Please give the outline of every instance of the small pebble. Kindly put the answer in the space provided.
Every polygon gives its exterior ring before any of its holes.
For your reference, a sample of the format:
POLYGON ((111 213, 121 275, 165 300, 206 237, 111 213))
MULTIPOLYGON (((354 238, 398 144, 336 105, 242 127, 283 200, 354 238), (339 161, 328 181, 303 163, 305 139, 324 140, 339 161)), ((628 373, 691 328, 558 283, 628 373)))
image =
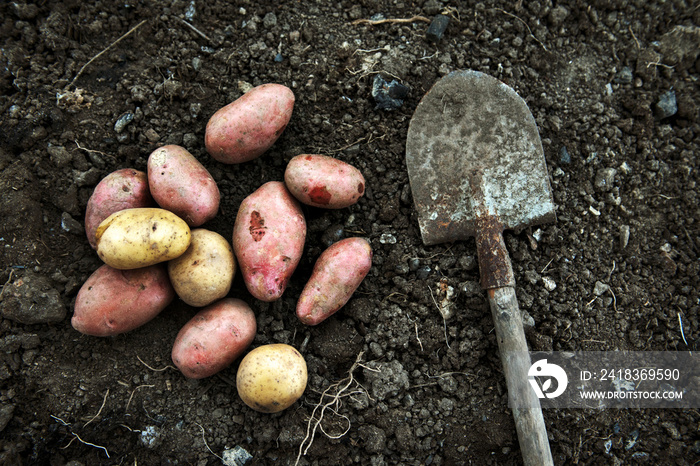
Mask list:
POLYGON ((371 93, 376 103, 376 108, 384 110, 394 110, 399 108, 403 105, 404 99, 408 96, 409 88, 393 79, 391 82, 385 81, 378 73, 374 79, 371 93))
POLYGON ((598 296, 602 296, 605 293, 610 289, 609 285, 603 283, 599 281, 596 281, 593 291, 594 295, 598 296))
POLYGON ((620 248, 624 250, 627 246, 629 242, 630 234, 630 227, 627 225, 621 225, 620 228, 620 248))
POLYGON ((656 105, 657 115, 662 119, 670 117, 676 114, 678 109, 677 104, 675 91, 671 90, 661 95, 656 105))
POLYGON ((265 28, 271 28, 277 25, 277 17, 274 12, 269 12, 264 16, 263 20, 263 24, 265 28))
POLYGON ((633 72, 631 68, 624 66, 617 74, 614 79, 614 82, 620 84, 630 84, 633 80, 633 72))
POLYGON ((426 38, 432 42, 436 42, 440 40, 443 36, 449 24, 449 17, 444 15, 439 14, 434 17, 429 26, 426 32, 426 38))
POLYGON ((132 122, 134 118, 134 114, 131 112, 126 112, 119 117, 115 123, 114 127, 114 131, 118 134, 124 130, 128 124, 132 122))
POLYGON ((615 175, 617 174, 617 170, 614 168, 604 168, 599 170, 596 174, 594 182, 594 186, 597 190, 604 191, 610 191, 613 187, 615 175))
POLYGON ((562 147, 560 150, 560 163, 564 164, 568 164, 571 163, 571 157, 566 147, 562 147))
POLYGON ((237 446, 232 449, 225 450, 222 455, 222 461, 225 466, 242 466, 249 462, 252 458, 254 457, 241 446, 237 446))
POLYGON ((548 277, 542 277, 542 280, 544 284, 544 286, 546 290, 551 292, 552 291, 557 287, 556 283, 552 278, 548 277))
POLYGON ((380 236, 379 240, 381 244, 396 244, 397 241, 395 236, 389 233, 384 233, 380 236))
POLYGON ((414 271, 415 272, 420 266, 420 259, 416 258, 412 258, 408 260, 408 266, 410 271, 414 271))

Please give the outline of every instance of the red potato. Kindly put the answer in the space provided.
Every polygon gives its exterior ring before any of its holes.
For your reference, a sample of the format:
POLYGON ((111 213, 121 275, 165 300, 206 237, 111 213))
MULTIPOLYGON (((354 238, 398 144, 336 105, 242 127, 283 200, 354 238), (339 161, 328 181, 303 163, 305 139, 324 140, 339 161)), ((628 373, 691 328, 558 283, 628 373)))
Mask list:
POLYGON ((185 220, 192 227, 200 226, 215 217, 219 209, 220 193, 216 183, 206 168, 189 152, 185 148, 175 145, 168 145, 159 148, 152 152, 148 160, 148 181, 151 193, 153 197, 159 206, 174 213, 185 220))
POLYGON ((295 197, 301 202, 308 205, 330 209, 340 209, 355 204, 365 191, 365 179, 359 170, 353 166, 334 158, 322 155, 310 154, 302 154, 291 159, 286 169, 284 177, 286 186, 295 197))
POLYGON ((372 261, 372 250, 368 241, 362 238, 347 238, 332 245, 321 254, 316 263, 309 281, 305 287, 298 301, 296 310, 297 316, 305 325, 316 325, 332 315, 345 305, 370 270, 372 261))
POLYGON ((263 154, 279 137, 286 127, 291 117, 295 101, 293 92, 285 86, 277 84, 264 84, 250 90, 238 99, 217 111, 208 122, 205 133, 205 145, 208 152, 214 159, 222 163, 235 164, 252 160, 263 154))
POLYGON ((172 361, 186 377, 196 379, 204 378, 213 375, 227 367, 247 349, 254 339, 257 329, 256 321, 254 313, 246 303, 238 299, 228 298, 217 302, 205 308, 198 313, 181 329, 176 338, 172 351, 172 361))
POLYGON ((278 299, 282 296, 289 279, 299 263, 303 249, 306 233, 306 223, 299 204, 281 182, 268 182, 241 202, 234 226, 232 244, 245 283, 251 294, 257 299, 268 302, 278 299))
POLYGON ((157 316, 175 298, 175 293, 169 281, 165 267, 161 265, 129 270, 119 270, 104 264, 92 274, 81 288, 76 298, 73 316, 71 322, 73 328, 84 334, 95 336, 111 336, 127 332, 142 326, 157 316))
POLYGON ((124 209, 153 206, 153 199, 150 193, 146 173, 134 169, 126 168, 112 172, 99 182, 88 201, 85 218, 85 229, 89 242, 94 250, 97 246, 95 233, 99 224, 113 213, 124 209))

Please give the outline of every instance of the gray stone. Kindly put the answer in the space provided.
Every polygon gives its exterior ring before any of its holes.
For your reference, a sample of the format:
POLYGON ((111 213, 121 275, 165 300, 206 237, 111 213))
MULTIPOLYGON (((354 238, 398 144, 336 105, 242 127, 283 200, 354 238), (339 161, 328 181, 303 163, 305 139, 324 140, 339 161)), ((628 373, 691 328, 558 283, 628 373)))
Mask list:
POLYGON ((237 446, 235 447, 224 451, 222 455, 222 461, 225 466, 242 466, 249 462, 254 457, 241 446, 237 446))
POLYGON ((60 293, 53 287, 48 279, 25 269, 23 276, 17 279, 5 289, 2 302, 0 302, 0 313, 6 318, 24 324, 35 324, 59 322, 66 318, 67 310, 60 297, 60 293))
POLYGON ((122 132, 126 127, 126 126, 132 122, 134 118, 134 114, 131 112, 126 112, 119 117, 115 123, 114 127, 114 131, 118 134, 122 132))
POLYGON ((673 90, 669 90, 660 96, 659 100, 656 104, 656 109, 658 116, 662 119, 670 117, 676 114, 678 110, 676 96, 675 92, 673 90))
POLYGON ((629 242, 630 236, 630 227, 627 225, 621 225, 620 228, 620 248, 624 250, 627 246, 629 242))
POLYGON ((631 68, 624 66, 617 74, 614 79, 614 82, 620 84, 630 84, 633 79, 633 72, 631 68))
POLYGON ((599 281, 596 281, 593 291, 594 295, 598 296, 602 296, 604 294, 610 289, 609 285, 603 283, 599 281))

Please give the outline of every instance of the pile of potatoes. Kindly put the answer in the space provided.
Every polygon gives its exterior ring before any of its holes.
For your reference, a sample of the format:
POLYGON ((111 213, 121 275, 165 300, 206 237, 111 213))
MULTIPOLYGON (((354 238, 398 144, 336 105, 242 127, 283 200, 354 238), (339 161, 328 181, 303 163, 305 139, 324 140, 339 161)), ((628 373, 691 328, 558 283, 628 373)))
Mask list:
MULTIPOLYGON (((112 336, 138 328, 153 319, 177 297, 200 310, 178 333, 172 349, 172 361, 187 378, 204 378, 223 370, 247 350, 257 331, 255 314, 245 301, 228 296, 238 266, 249 293, 261 302, 279 300, 301 258, 306 236, 306 223, 300 203, 320 208, 339 209, 355 204, 364 193, 366 183, 359 169, 328 156, 308 154, 296 156, 288 163, 283 182, 268 181, 242 201, 235 220, 231 244, 219 234, 201 227, 218 214, 220 195, 217 184, 205 167, 187 149, 169 144, 150 153, 146 172, 128 168, 109 173, 96 187, 86 207, 85 228, 88 240, 104 263, 88 279, 77 294, 71 324, 78 332, 95 336, 112 336)), ((261 155, 280 137, 291 117, 295 96, 286 86, 264 83, 215 113, 207 125, 205 139, 206 151, 219 162, 231 164, 249 161, 261 155)), ((372 252, 369 242, 361 237, 338 241, 321 254, 298 301, 296 313, 302 323, 315 326, 344 306, 371 268, 372 252)), ((276 344, 256 348, 241 361, 236 385, 243 402, 261 412, 277 412, 293 404, 305 390, 307 375, 304 359, 292 346, 276 344)))

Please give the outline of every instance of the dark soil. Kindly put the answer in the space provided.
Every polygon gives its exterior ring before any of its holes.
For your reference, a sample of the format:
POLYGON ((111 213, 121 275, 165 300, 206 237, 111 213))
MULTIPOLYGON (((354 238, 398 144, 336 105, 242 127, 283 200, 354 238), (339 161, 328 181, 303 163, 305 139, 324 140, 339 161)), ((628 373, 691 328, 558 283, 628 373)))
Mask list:
MULTIPOLYGON (((407 127, 417 103, 438 78, 456 69, 475 69, 502 79, 526 100, 540 128, 557 209, 557 223, 505 236, 515 269, 520 306, 535 320, 527 340, 535 350, 698 350, 700 211, 698 200, 700 10, 695 2, 596 1, 460 2, 385 0, 335 1, 36 1, 17 0, 0 5, 0 147, 2 320, 0 330, 0 464, 132 464, 222 464, 217 456, 238 446, 253 456, 249 464, 294 464, 321 393, 341 394, 329 408, 299 464, 521 464, 520 453, 487 302, 479 287, 474 240, 429 247, 422 245, 404 162, 407 127), (100 178, 121 167, 144 169, 149 153, 163 144, 182 144, 210 170, 222 193, 221 213, 207 227, 229 238, 239 202, 266 181, 281 180, 288 159, 303 152, 331 155, 357 166, 367 179, 367 192, 357 205, 338 211, 304 208, 309 228, 305 255, 282 300, 269 304, 254 301, 238 276, 230 295, 246 300, 258 314, 256 345, 281 341, 299 348, 309 364, 309 385, 300 402, 274 416, 253 411, 240 402, 234 384, 237 364, 217 376, 191 382, 170 366, 172 340, 195 310, 177 302, 143 328, 111 339, 80 335, 69 325, 73 302, 81 284, 101 264, 85 237, 82 224, 87 200, 100 178), (215 162, 204 150, 204 127, 215 110, 241 96, 244 86, 277 82, 292 88, 297 100, 290 125, 270 151, 254 161, 232 167, 215 162), (345 309, 313 329, 302 325, 294 315, 295 304, 316 258, 331 239, 341 236, 367 236, 374 249, 374 267, 345 309), (391 111, 378 108, 370 92, 377 73, 411 87, 403 105, 391 111), (454 287, 453 316, 445 322, 434 303, 440 286, 454 287), (443 12, 451 21, 442 39, 429 41, 426 21, 443 12), (375 24, 353 22, 375 16, 413 21, 375 24), (108 47, 138 24, 130 35, 108 47)), ((695 464, 700 458, 698 410, 549 410, 544 412, 555 464, 695 464)))

